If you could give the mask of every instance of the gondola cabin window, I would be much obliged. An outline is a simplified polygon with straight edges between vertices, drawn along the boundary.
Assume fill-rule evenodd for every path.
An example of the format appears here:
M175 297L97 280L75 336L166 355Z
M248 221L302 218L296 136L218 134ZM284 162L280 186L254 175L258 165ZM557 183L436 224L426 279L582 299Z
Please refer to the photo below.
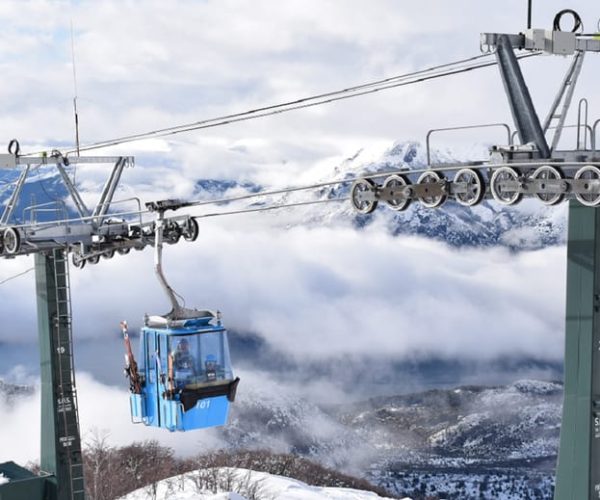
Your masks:
M200 386L226 380L232 380L233 376L224 332L219 332L169 337L169 351L172 361L174 382L177 388Z

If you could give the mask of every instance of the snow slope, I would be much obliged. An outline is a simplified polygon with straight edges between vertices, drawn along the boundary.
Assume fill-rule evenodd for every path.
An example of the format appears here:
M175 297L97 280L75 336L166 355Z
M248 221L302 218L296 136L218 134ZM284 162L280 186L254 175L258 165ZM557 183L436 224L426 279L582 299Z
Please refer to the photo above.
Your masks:
M122 498L122 500L178 500L259 500L263 499L276 500L373 500L382 498L374 493L345 488L325 487L315 487L294 479L244 469L222 468L221 469L201 470L173 477L159 482L156 486L156 497L153 496L152 485L133 492Z

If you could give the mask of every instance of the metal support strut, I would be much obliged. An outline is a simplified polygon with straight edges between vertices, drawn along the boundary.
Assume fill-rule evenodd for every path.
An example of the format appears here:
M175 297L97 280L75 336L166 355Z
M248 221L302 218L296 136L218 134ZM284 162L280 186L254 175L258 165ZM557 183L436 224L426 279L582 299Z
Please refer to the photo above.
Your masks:
M47 500L84 500L85 496L75 377L73 362L73 349L71 325L71 305L68 263L62 250L57 249L45 255L35 254L35 266L41 375L41 470L49 474L48 485L49 495Z
M180 304L173 288L169 285L163 272L162 263L162 253L164 238L165 227L166 225L164 215L165 209L152 204L152 211L156 211L155 234L155 242L154 267L156 275L171 304L172 308L170 312L163 317L170 321L181 320L200 317L211 316L217 316L211 311L202 311L186 308ZM173 209L171 205L168 209Z
M549 158L551 154L529 92L511 44L507 35L499 35L496 48L497 61L508 98L513 116L519 135L522 144L532 143L536 145L541 158Z
M155 244L154 265L155 273L172 306L172 310L168 315L171 319L176 319L180 317L183 310L177 299L174 291L167 281L164 275L162 267L163 232L165 223L164 218L164 211L158 209L155 227Z
M544 122L543 131L547 132L554 119L557 123L552 142L552 151L556 150L564 125L567 113L570 106L574 91L581 69L585 55L584 51L577 51L565 76L558 93ZM562 102L562 107L559 113L557 111Z

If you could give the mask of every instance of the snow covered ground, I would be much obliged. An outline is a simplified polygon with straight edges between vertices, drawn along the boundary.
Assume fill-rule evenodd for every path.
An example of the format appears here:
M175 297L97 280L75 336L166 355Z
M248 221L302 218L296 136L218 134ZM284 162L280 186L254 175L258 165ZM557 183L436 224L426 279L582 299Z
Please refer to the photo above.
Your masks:
M4 475L0 473L0 484L3 484L9 482L9 479L4 476Z
M121 500L258 500L372 500L384 498L370 492L344 488L310 486L303 482L285 477L245 469L227 468L201 470L173 477L135 491L125 496Z

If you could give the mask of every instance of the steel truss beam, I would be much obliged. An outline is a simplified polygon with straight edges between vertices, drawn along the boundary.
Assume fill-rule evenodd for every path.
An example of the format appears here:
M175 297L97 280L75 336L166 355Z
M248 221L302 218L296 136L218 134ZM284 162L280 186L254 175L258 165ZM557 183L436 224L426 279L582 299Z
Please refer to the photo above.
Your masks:
M519 135L522 144L535 143L541 159L551 157L550 149L546 141L543 130L536 112L528 89L511 45L506 35L501 35L498 40L496 50L498 64L512 113Z

